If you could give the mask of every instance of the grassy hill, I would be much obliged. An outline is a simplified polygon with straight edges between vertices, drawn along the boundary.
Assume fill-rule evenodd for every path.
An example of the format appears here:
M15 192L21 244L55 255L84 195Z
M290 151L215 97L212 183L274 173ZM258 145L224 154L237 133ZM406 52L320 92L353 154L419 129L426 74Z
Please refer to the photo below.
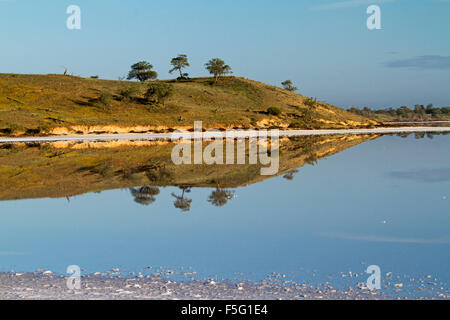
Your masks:
M59 75L34 75L0 74L0 134L9 135L61 134L90 133L165 132L178 128L188 129L193 127L194 120L202 120L204 128L226 129L231 128L350 128L374 126L377 122L341 109L280 88L243 78L231 77L223 78L215 86L209 78L198 78L183 82L165 81L173 86L173 95L166 101L164 106L146 102L144 96L148 83L102 80ZM277 116L267 114L268 107L276 107L282 110L282 114ZM123 91L135 92L131 98L124 96Z

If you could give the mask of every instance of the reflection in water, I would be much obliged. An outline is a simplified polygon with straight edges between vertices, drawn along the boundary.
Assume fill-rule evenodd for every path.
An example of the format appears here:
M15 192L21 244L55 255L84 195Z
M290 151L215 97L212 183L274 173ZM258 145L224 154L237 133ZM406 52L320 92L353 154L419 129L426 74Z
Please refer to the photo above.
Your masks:
M217 207L221 207L227 204L228 200L232 199L234 194L234 191L223 189L221 188L219 184L217 184L217 187L215 191L213 191L209 197L208 201Z
M292 181L294 178L295 174L299 172L298 170L294 170L289 172L283 176L284 179Z
M172 195L175 199L174 205L183 211L190 211L192 200L185 197L192 187L216 187L207 200L214 206L224 206L233 196L233 192L225 189L238 187L260 182L271 177L259 175L261 164L225 165L206 166L202 165L174 165L171 159L172 143L159 141L149 145L143 145L143 141L128 141L128 143L111 143L105 144L101 142L85 144L77 142L57 143L32 143L0 144L0 200L9 200L37 198L57 198L64 197L69 201L70 197L86 193L115 189L129 189L136 202L145 205L154 203L159 192L158 187L181 186L182 194ZM280 140L280 168L279 175L287 180L292 181L299 168L308 164L315 165L319 160L353 147L366 141L377 139L383 135L340 135L327 136L301 136L285 137ZM448 175L441 170L437 172L426 172L427 177L423 178L424 174L412 172L404 173L393 173L395 177L427 181L447 179ZM436 133L408 133L395 135L406 138L412 134L417 139L432 138L437 135L445 135L447 132Z
M193 199L185 198L185 193L190 193L191 191L191 187L187 186L181 186L183 187L178 187L182 190L182 194L179 196L174 193L170 194L175 198L174 204L175 208L182 210L180 211L186 212L190 211L192 200Z
M167 142L160 142L153 145L142 145L142 141L128 141L129 144L119 143L117 147L108 147L116 144L85 144L73 142L61 143L26 144L21 143L0 145L0 200L12 200L36 198L53 198L70 197L86 193L117 189L129 189L136 202L145 205L152 204L158 194L157 187L173 186L182 188L181 194L174 194L175 206L183 211L189 211L192 200L185 197L191 187L216 188L207 200L214 206L223 206L233 198L233 192L228 190L260 182L272 177L260 175L261 164L205 165L175 165L170 158L174 144ZM317 161L367 141L377 139L380 135L340 135L328 136L305 136L285 137L280 140L279 175L291 181L299 168L308 164L314 165ZM250 151L247 144L246 152Z
M160 188L153 186L144 186L139 188L131 188L129 189L136 203L147 206L155 202L156 200L155 196L160 194ZM217 207L221 207L227 204L229 200L233 198L235 193L234 190L225 189L221 188L218 182L216 189L212 191L208 198L208 202ZM187 212L191 210L192 199L186 197L186 194L191 192L192 188L191 186L180 186L181 193L182 194L178 195L172 192L171 195L175 200L173 204L175 208L179 209L183 212Z
M434 139L434 136L446 135L450 134L450 132L449 131L446 131L442 132L418 132L414 133L410 132L393 134L388 134L391 135L395 135L402 138L407 138L411 135L414 135L415 139L422 139L426 138L430 139Z
M0 200L35 198L61 198L18 201L0 201L0 270L33 271L43 267L56 272L65 272L67 265L75 263L90 273L101 272L117 267L124 271L153 273L159 267L174 270L184 279L184 271L198 279L214 278L263 280L268 275L276 273L281 281L289 280L340 283L341 279L356 285L367 280L366 267L371 264L379 265L384 275L391 273L397 277L385 281L408 287L404 275L433 282L440 293L448 289L449 251L449 158L448 137L437 136L433 139L416 140L412 134L407 140L398 137L354 136L295 137L281 141L279 177L270 178L259 176L259 167L254 165L208 166L204 165L176 166L170 162L170 145L138 147L124 146L112 149L58 149L45 144L31 148L19 144L0 148ZM305 166L314 158L319 159L319 167ZM358 273L359 277L348 277L349 271ZM401 173L394 177L389 172ZM438 181L425 184L421 181Z
M159 195L160 191L158 187L150 186L143 186L145 187L137 188L130 188L130 191L134 198L134 201L142 205L149 205L156 201L155 195Z

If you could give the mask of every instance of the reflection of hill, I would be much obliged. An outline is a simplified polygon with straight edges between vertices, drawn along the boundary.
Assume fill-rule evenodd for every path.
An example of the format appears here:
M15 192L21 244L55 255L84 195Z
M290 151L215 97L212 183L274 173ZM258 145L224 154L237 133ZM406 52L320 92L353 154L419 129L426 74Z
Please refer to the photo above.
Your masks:
M10 145L0 145L0 200L71 196L90 192L147 185L160 186L176 186L215 187L219 182L222 188L233 188L261 181L271 176L260 176L261 165L183 165L177 166L172 163L170 156L173 145L165 142L139 143L128 142L128 143L114 143L94 145L74 144L67 143L31 145L20 144ZM347 136L307 136L282 139L280 145L280 166L279 175L285 175L306 164L311 164L322 158L339 152L368 140L374 139L379 136L363 136L349 135Z

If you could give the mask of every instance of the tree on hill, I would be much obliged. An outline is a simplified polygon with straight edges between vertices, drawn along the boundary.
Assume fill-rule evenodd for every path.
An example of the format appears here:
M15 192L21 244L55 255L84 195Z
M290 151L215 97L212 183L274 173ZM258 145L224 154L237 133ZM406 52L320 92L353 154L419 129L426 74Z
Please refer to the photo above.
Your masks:
M183 73L182 70L183 69L190 66L189 62L188 61L187 55L183 54L179 54L175 59L174 57L171 61L171 65L174 67L170 70L169 69L169 73L173 73L174 71L178 71L180 75L180 79L184 79L188 77L188 75L187 73Z
M298 88L294 86L292 81L291 80L287 80L281 83L284 89L290 91L294 92L298 90Z
M219 77L227 74L231 74L232 72L231 68L228 64L227 66L224 61L218 58L213 58L205 64L206 69L213 75L215 79L216 84L219 78Z
M406 106L403 106L397 109L397 115L404 118L408 118L408 115L412 113L412 110L410 109Z
M153 67L150 63L145 61L141 61L131 66L131 70L128 75L128 80L135 79L136 79L142 82L149 80L151 80L156 79L158 75L157 72L153 71Z
M415 105L414 108L414 113L420 117L422 117L426 114L426 110L424 106L422 105Z

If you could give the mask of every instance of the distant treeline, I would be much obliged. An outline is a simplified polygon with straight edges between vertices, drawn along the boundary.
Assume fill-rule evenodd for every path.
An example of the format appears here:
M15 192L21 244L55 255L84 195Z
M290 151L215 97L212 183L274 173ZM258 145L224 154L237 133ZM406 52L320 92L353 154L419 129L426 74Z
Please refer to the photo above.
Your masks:
M347 110L353 113L366 117L378 120L421 120L434 119L432 120L446 119L450 118L450 107L435 107L431 104L426 106L422 105L415 105L413 109L406 106L398 107L400 108L391 108L375 110L367 107L361 109L353 107Z

